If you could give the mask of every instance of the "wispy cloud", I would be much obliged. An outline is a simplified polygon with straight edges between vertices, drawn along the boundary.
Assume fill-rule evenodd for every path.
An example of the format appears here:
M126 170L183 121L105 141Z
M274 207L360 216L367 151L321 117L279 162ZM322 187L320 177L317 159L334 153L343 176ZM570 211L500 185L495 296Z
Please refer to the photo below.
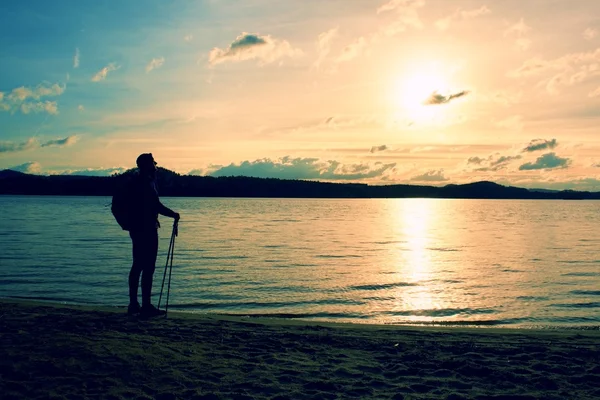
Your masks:
M73 59L73 68L78 68L80 64L80 52L78 47L77 49L76 47L75 52Z
M546 73L554 74L542 81L545 86L547 91L552 94L558 94L561 86L570 86L594 79L600 75L600 48L587 52L571 53L551 60L547 60L537 57L526 60L519 68L509 71L507 76L514 78L521 78L539 75Z
M388 149L388 146L386 145L381 145L379 146L372 146L370 150L370 153L372 153L384 151Z
M589 40L591 40L598 36L598 30L593 28L588 28L584 30L583 35L584 39Z
M115 174L119 174L123 173L127 171L127 169L123 167L113 167L109 168L92 168L74 169L52 170L48 171L49 174L58 175L70 175L93 176L110 176Z
M337 180L359 180L382 177L388 172L392 171L396 163L385 164L381 163L344 164L334 160L323 161L316 158L298 158L285 157L273 160L268 158L252 161L245 161L239 164L232 164L219 168L209 175L214 176L234 176L267 177L285 179L305 179L310 180L315 179L332 181Z
M57 139L48 141L42 144L41 143L41 147L49 147L53 146L60 147L69 146L75 144L78 140L78 136L72 135L74 136L69 136L63 139Z
M146 71L147 73L155 69L159 68L164 64L165 60L164 56L159 58L154 58L148 63L146 67Z
M450 179L444 176L444 172L441 168L440 170L431 170L424 173L420 175L414 176L410 179L411 181L428 182L440 182L447 181Z
M43 97L51 97L58 96L64 93L66 87L58 84L54 84L50 85L46 83L43 83L34 88L26 87L22 86L14 89L6 96L7 101L22 102L31 99L38 100Z
M453 21L456 21L472 19L483 15L491 13L491 10L485 5L477 9L465 10L457 9L454 13L444 18L438 19L435 23L436 28L440 30L447 30L450 26Z
M92 82L99 82L103 80L105 80L109 73L117 70L121 68L114 63L110 63L95 74L91 79Z
M363 37L359 37L356 41L344 47L340 55L336 58L336 62L340 63L343 62L349 61L355 58L361 54L366 49L368 44L367 40Z
M293 48L289 42L285 40L274 39L269 35L252 34L244 32L240 35L225 49L217 48L213 48L209 53L208 59L210 67L226 62L237 62L249 60L259 60L259 65L263 65L268 64L286 57L297 57L304 54L300 49Z
M522 152L531 152L549 149L554 149L558 144L556 139L549 140L539 139L534 139L524 148L523 148Z
M532 41L524 36L533 29L525 23L523 17L518 22L514 24L509 26L504 32L504 36L517 36L515 43L517 47L524 51L530 48L531 42Z
M338 33L338 28L336 27L322 33L318 36L317 43L317 49L318 53L317 58L313 64L313 67L318 69L321 65L324 60L329 54L331 50L331 43Z
M16 142L4 141L0 141L0 153L5 153L18 152L22 151L31 150L42 147L63 147L70 146L74 144L78 141L78 137L76 135L72 135L62 139L56 139L47 141L40 144L35 138L29 138L27 141L18 143Z
M366 35L360 36L344 47L342 51L334 60L338 63L347 62L356 58L367 51L368 47L385 37L389 37L406 31L411 28L418 29L423 29L423 23L418 14L418 9L425 4L424 0L392 0L380 6L377 10L377 14L388 13L393 13L392 21L380 22L379 29Z
M69 175L92 176L111 176L109 175L124 173L127 169L123 167L99 168L44 168L40 162L33 161L8 168L11 170L29 174L42 175Z
M424 6L426 1L422 0L391 0L381 6L377 10L377 14L388 12L394 12L400 15L404 20L409 21L415 25L423 26L415 10Z
M0 153L4 153L17 152L28 150L35 148L39 146L38 142L35 139L31 138L24 142L18 143L6 141L0 141Z
M44 101L42 102L29 102L21 104L20 110L23 114L36 113L46 112L49 114L54 115L58 114L58 109L57 102L53 101Z
M519 167L519 170L529 170L552 169L567 168L571 164L571 160L568 158L562 158L558 156L552 152L543 155L537 158L535 162L529 162L524 164Z
M437 92L433 92L423 103L425 105L437 105L449 103L451 101L467 95L470 91L463 91L452 94L446 96L442 95Z
M598 87L598 88L592 91L588 94L588 97L592 98L600 96L600 87Z

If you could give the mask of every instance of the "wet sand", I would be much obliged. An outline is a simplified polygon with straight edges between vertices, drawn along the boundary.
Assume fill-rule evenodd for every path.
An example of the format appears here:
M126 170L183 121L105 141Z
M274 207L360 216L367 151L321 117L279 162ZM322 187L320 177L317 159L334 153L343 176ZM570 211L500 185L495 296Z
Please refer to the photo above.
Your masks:
M146 320L127 316L122 308L76 306L0 299L0 398L6 399L361 399L600 399L600 330L553 331L469 328L419 328L413 327L317 323L294 320L169 313L169 317Z

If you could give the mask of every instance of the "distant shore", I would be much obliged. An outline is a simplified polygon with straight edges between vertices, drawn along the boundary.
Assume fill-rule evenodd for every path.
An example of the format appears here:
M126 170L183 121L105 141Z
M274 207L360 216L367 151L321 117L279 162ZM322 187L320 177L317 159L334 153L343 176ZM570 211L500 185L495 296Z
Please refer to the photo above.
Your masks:
M246 197L287 198L434 198L457 199L543 199L566 200L600 200L600 192L564 190L532 189L502 185L488 181L481 181L463 184L450 184L439 186L404 184L374 185L362 183L343 183L313 180L262 178L242 176L222 176L218 177L181 175L159 167L157 178L159 190L162 196L193 197ZM52 175L46 176L26 174L10 170L0 170L0 194L42 195L95 196L112 196L119 187L126 185L133 171L108 177L89 176Z
M280 319L261 319L178 313L170 313L168 319L141 320L127 316L122 308L77 306L2 299L0 303L0 391L5 399L84 399L88 398L127 399L366 399L600 399L600 331L546 331L482 328L436 328L318 323Z

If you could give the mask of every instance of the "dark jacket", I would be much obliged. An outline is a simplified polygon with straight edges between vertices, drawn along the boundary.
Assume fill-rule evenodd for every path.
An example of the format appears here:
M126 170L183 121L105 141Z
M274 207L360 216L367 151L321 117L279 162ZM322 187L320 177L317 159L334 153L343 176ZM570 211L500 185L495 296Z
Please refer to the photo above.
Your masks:
M160 226L158 222L158 214L171 217L175 217L176 213L165 206L160 202L156 186L155 181L148 177L138 174L132 178L131 187L133 199L135 206L132 212L131 227L130 231L149 230L155 230Z

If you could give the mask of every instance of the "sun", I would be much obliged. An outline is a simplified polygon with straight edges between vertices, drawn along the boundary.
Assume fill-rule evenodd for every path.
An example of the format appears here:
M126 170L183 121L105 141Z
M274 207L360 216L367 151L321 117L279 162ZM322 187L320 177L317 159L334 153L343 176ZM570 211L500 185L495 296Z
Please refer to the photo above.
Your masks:
M414 122L423 122L434 119L441 113L441 107L427 105L426 102L433 95L437 93L445 93L448 91L449 83L446 77L441 73L432 68L425 68L409 72L397 80L395 87L393 89L393 94L395 106L400 114Z

